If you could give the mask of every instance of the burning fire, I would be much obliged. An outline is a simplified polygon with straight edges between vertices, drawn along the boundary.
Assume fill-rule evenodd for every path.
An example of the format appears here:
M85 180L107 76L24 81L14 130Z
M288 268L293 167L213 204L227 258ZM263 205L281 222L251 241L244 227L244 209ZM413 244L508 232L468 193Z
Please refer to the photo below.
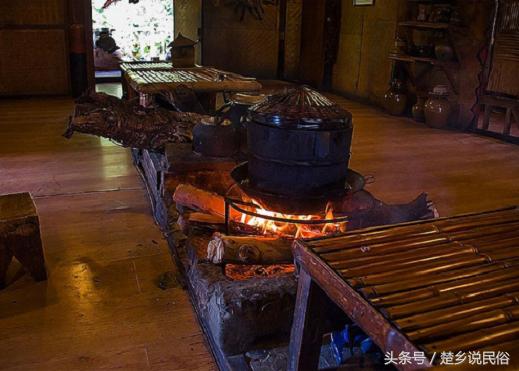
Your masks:
M242 213L240 222L258 229L265 235L277 235L285 237L302 238L312 238L346 231L346 226L347 222L307 224L297 222L300 221L323 220L323 217L319 215L291 215L270 211L262 207L258 201L253 199L252 203L259 206L255 208L253 206L250 210L260 215L265 215L265 218L257 216L252 216ZM328 203L326 207L324 215L326 220L334 219L332 203ZM268 219L275 218L290 219L292 222L279 221Z

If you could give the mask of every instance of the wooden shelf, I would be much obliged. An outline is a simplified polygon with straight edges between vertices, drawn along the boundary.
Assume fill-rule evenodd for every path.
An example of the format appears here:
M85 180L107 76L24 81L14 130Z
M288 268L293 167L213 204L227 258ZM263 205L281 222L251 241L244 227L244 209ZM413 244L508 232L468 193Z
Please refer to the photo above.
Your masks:
M413 3L420 3L437 4L441 5L446 4L450 5L452 4L452 0L408 0L408 2ZM480 1L478 0L470 0L473 1Z
M446 62L438 60L434 58L422 57L418 57L407 55L398 55L390 54L389 59L400 62L405 62L410 64L421 63L429 64L429 68L438 67L444 72L454 93L457 95L459 94L457 87L455 83L455 72L452 67L458 68L460 64L455 61L450 61ZM416 83L418 76L413 77L412 73L410 68L406 67L406 68L414 86L417 86ZM423 70L421 76L424 72Z
M457 66L458 64L457 62L453 61L449 61L447 62L438 60L438 59L426 57L419 57L415 56L405 55L401 54L403 55L389 55L389 59L390 59L403 62L414 63L428 63L432 65L439 66Z
M397 24L400 26L425 29L436 30L445 30L449 29L450 25L449 23L437 23L433 22L411 21L404 21Z

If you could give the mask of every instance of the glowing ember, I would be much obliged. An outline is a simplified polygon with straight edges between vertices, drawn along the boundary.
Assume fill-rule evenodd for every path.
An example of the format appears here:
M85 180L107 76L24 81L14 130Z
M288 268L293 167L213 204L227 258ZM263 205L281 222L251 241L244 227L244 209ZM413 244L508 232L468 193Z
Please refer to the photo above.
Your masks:
M294 264L257 265L230 264L225 264L225 275L233 280L245 280L256 277L277 277L294 273L295 269Z
M300 221L323 220L323 215L289 215L267 210L260 205L258 201L252 200L252 204L259 205L255 208L251 206L250 210L260 215L265 215L266 219L259 216L253 216L242 214L240 222L254 227L262 231L263 234L270 235L275 235L298 238L310 238L334 234L346 231L346 226L347 222L308 224L298 223ZM324 219L329 220L334 219L332 203L328 203L324 215ZM290 219L292 222L276 221L268 218L275 218Z

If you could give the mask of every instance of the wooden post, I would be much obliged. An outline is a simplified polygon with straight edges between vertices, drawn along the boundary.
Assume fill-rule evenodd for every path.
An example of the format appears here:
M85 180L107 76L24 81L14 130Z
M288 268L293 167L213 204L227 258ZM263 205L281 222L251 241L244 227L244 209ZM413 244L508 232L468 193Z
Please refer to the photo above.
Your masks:
M288 369L290 371L313 371L318 369L319 359L324 331L324 320L329 307L330 300L324 292L312 279L305 269L301 267L298 282L298 287L295 310L290 339Z

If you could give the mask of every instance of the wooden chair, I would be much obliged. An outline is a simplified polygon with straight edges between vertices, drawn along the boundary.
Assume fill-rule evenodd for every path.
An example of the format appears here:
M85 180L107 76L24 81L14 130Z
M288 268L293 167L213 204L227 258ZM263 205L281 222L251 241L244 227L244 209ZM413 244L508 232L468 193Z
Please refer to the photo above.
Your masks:
M0 195L0 289L5 287L5 282L7 270L14 256L27 270L36 281L46 280L47 276L39 227L39 220L33 200L29 193L21 193L17 194Z

